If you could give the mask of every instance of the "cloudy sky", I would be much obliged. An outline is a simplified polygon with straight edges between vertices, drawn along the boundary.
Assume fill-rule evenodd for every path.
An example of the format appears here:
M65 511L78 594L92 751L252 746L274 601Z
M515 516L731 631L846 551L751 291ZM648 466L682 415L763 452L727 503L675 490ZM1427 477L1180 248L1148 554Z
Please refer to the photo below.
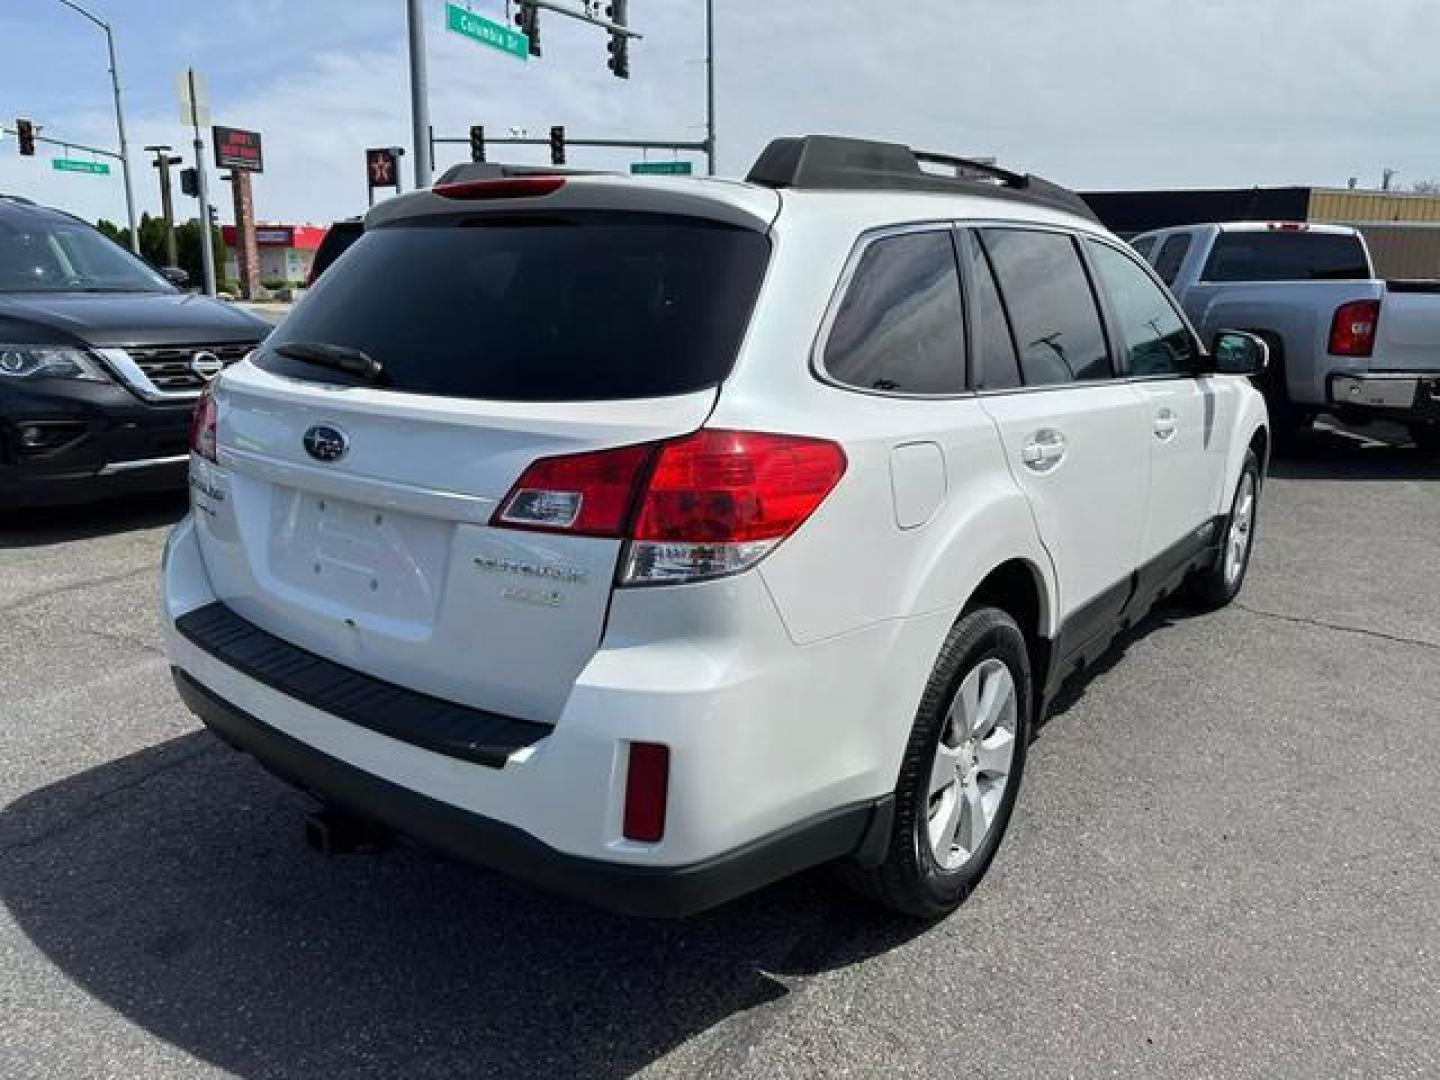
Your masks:
M999 159L1081 189L1181 186L1377 183L1384 166L1399 168L1399 183L1440 177L1440 2L1433 0L766 0L716 0L720 172L741 175L770 136L809 132L856 134ZM158 206L154 173L140 147L154 142L189 148L175 99L174 74L191 63L205 74L215 122L262 131L267 171L255 183L261 219L321 222L360 211L365 203L363 147L409 143L404 0L81 0L113 23L117 34L139 203L146 210ZM561 122L575 135L700 138L704 115L702 0L631 0L631 22L646 38L632 48L632 79L616 80L606 71L604 35L554 15L542 16L544 59L522 63L446 32L442 0L425 0L432 120L437 133L462 136L473 122L496 134L514 126L538 135ZM102 34L55 0L0 1L0 117L31 116L55 137L113 147L115 134ZM124 219L120 180L55 173L41 155L22 160L11 137L0 144L0 188L84 214ZM572 164L621 165L630 157L576 153ZM474 11L503 19L504 0L470 0ZM440 165L464 159L463 146L438 148ZM543 151L514 150L510 160L542 160ZM229 221L230 197L223 189L215 200Z

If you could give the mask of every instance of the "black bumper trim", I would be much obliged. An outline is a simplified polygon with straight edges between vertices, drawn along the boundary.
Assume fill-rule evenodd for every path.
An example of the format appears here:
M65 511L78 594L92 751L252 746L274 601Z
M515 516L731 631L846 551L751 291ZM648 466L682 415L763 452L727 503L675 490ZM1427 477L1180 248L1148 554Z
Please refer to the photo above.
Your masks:
M624 914L652 917L679 917L698 913L804 869L860 852L874 823L889 821L891 797L836 809L714 858L681 867L637 866L578 857L559 852L517 827L480 816L402 787L324 753L276 729L217 696L179 668L171 671L184 703L223 741L252 755L266 769L338 811L376 823L400 835L462 860L488 866L541 887Z
M550 725L501 715L444 700L392 684L326 659L262 630L219 601L188 612L175 621L177 630L192 643L234 669L290 697L359 726L430 751L495 768L502 768L511 753L540 741L553 731Z

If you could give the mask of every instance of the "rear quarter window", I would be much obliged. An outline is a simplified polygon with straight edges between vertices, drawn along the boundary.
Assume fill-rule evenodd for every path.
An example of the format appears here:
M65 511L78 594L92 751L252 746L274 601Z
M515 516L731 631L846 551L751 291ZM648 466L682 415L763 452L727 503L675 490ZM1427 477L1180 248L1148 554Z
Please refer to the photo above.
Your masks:
M353 376L277 355L272 349L288 343L317 342L361 349L384 366L389 389L462 398L526 401L590 401L668 396L716 386L730 373L768 262L769 241L759 232L691 218L619 212L576 212L549 215L493 214L420 219L368 230L329 270L255 358L266 371L311 381L350 384Z
M1203 276L1204 280L1213 282L1254 281L1365 280L1371 277L1363 246L1357 236L1345 234L1268 231L1264 232L1228 232L1220 234L1207 262Z

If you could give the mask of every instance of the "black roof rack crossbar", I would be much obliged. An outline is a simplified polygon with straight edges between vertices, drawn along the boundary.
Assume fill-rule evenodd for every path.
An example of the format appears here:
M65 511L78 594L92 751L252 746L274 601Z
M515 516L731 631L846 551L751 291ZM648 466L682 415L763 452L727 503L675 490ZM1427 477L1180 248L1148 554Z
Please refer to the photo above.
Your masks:
M988 163L929 151L916 151L902 144L824 135L776 138L761 153L746 180L766 187L805 190L908 190L996 197L1050 207L1098 221L1091 209L1075 192L1036 176L1016 173ZM949 167L954 173L940 173L922 168L922 163Z

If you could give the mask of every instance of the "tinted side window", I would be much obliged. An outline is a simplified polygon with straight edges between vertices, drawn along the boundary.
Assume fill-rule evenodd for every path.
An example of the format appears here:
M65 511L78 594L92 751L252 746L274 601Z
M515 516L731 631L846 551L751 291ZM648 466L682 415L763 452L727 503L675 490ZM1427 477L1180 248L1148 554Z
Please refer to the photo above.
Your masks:
M1004 389L1017 387L1022 384L1013 336L988 258L978 239L971 238L965 249L964 263L966 279L973 284L972 339L976 352L971 363L976 387L980 389Z
M1128 352L1130 373L1139 376L1175 375L1190 372L1193 356L1193 344L1188 331L1171 302L1147 274L1127 256L1105 244L1089 241L1088 245L1120 335Z
M1073 240L1065 234L1014 229L989 229L980 234L991 257L1019 347L1021 369L1026 385L1046 385L1108 378L1112 375L1105 338L1091 285Z
M1250 281L1362 280L1370 278L1370 270L1360 240L1355 235L1278 231L1274 232L1230 232L1219 235L1204 272L1205 281Z
M1158 238L1152 236L1148 237L1143 237L1132 241L1132 246L1144 259L1150 260L1154 248Z
M927 231L883 237L870 243L863 251L830 330L824 353L824 368L833 379L858 388L916 394L951 394L965 389L964 330L958 275L952 241L948 231Z
M1192 238L1190 233L1181 233L1169 237L1160 249L1157 256L1152 261L1157 273L1167 285L1173 285L1191 246Z

